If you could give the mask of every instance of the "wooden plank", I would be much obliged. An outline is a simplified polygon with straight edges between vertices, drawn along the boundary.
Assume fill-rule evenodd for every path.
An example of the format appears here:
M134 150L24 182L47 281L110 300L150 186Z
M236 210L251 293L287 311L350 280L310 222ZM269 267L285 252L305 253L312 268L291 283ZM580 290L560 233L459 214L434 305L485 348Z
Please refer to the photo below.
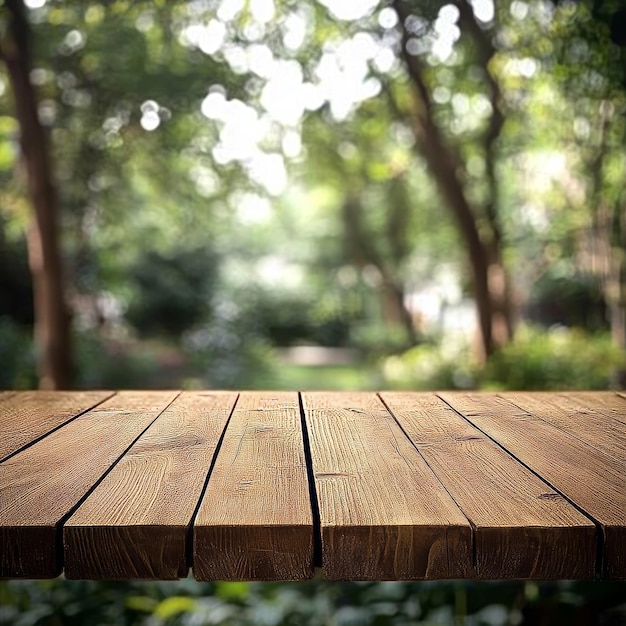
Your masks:
M593 578L596 559L596 526L540 479L477 429L471 425L433 393L383 393L382 399L471 523L474 530L476 574L485 579L523 578L544 579L570 579Z
M59 523L98 481L150 423L159 415L176 396L178 392L121 392L109 400L74 420L0 464L0 542L2 557L0 564L0 577L49 578L59 575L62 567L57 529Z
M601 526L604 546L602 575L614 579L626 579L626 466L621 462L603 453L569 434L521 409L505 399L492 394L469 394L449 392L438 394L451 406L559 491Z
M595 409L592 402L579 401L570 395L549 393L511 392L498 394L522 409L568 433L580 439L586 443L626 464L626 426L621 422L606 414Z
M613 391L591 391L587 392L575 391L559 394L559 395L573 402L582 403L588 410L606 415L626 425L626 399L621 395Z
M193 573L198 580L296 580L310 578L313 574L313 521L297 393L266 392L241 394L228 426L195 521Z
M15 452L46 434L85 411L97 405L112 395L110 391L21 391L7 394L7 398L0 406L0 423L2 427L2 437L0 441L0 461Z
M406 580L468 577L472 575L472 548L471 529L468 521L375 394L355 393L304 393L303 397L321 525L322 565L325 576L331 580Z
M180 395L143 434L65 524L63 530L64 544L65 576L69 579L127 580L132 579L174 579L187 576L187 539L193 515L201 495L215 450L237 398L236 392L187 392Z

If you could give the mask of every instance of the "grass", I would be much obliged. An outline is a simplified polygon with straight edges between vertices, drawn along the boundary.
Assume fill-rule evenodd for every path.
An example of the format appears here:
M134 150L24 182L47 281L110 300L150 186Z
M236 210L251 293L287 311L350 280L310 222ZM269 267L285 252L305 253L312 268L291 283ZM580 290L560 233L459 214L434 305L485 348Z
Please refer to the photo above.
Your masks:
M377 389L380 385L379 377L372 368L361 364L339 365L298 365L282 363L276 369L275 374L270 380L266 377L260 381L258 387L253 381L253 386L258 388L307 391L308 390L370 390Z

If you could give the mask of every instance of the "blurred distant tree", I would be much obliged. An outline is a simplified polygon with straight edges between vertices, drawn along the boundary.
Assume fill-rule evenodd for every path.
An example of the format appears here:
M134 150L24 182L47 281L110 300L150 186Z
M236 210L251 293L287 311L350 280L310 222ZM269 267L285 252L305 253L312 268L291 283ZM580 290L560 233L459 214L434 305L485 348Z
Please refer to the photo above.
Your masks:
M14 116L19 122L24 168L36 217L28 231L28 245L35 295L37 352L42 358L41 386L68 387L71 379L70 307L81 325L100 324L108 314L110 294L124 300L133 300L132 284L125 283L125 272L145 254L164 255L184 237L191 247L205 245L214 232L227 226L210 220L210 208L226 196L229 178L242 177L235 167L225 168L214 190L198 194L198 176L212 172L213 160L205 147L214 143L214 132L200 117L200 104L212 82L228 88L235 95L243 91L242 82L224 63L214 62L195 49L183 46L177 38L186 18L186 6L149 3L97 2L46 3L36 8L26 8L21 0L14 0L1 13L2 53L16 107L3 109L3 131ZM13 183L3 190L3 211L25 229L17 198L22 191ZM7 132L2 147L10 153L11 137ZM64 288L61 284L61 257L65 260ZM49 162L55 163L57 188Z
M586 227L579 235L577 259L581 270L600 280L613 341L621 350L626 350L626 191L624 185L626 170L626 50L624 46L624 11L620 4L611 0L595 0L577 7L574 18L572 7L561 7L552 24L555 44L553 57L545 61L550 64L558 85L567 99L575 103L573 124L568 134L579 159L578 171L585 186ZM616 372L616 383L626 387L626 372Z
M408 344L421 338L419 307L443 329L446 297L455 302L469 292L476 301L483 354L489 354L512 337L518 298L554 266L554 276L585 274L593 257L618 321L623 307L615 281L623 266L623 227L618 225L623 188L622 105L617 92L622 76L613 16L618 3L606 0L608 20L596 20L588 2L502 1L347 3L330 0L303 2L182 2L49 0L25 11L34 35L30 81L39 91L38 118L49 137L57 178L68 296L77 328L106 336L105 315L120 321L116 331L132 328L141 334L223 339L218 320L228 323L234 342L224 348L225 359L243 347L237 328L246 323L248 333L287 343L316 336L313 327L320 319L335 322L343 341L360 334L355 319L376 318L377 331L401 327ZM3 90L0 82L0 206L14 236L23 198L10 173L18 107L9 108ZM453 288L411 309L421 293L438 288L440 270ZM239 306L237 301L250 291L252 304ZM254 325L257 311L266 321Z
M22 159L34 216L28 231L28 253L33 282L35 310L35 332L37 351L39 386L45 389L64 389L70 387L72 374L70 336L70 317L65 301L61 253L59 243L57 194L52 172L47 137L39 119L37 98L30 78L32 69L31 48L31 32L26 13L26 8L22 0L7 0L0 54L6 65L14 96L16 116L19 122Z
M186 249L171 252L166 255L150 252L143 256L129 269L128 280L133 285L134 297L127 312L127 318L142 336L164 336L176 337L198 324L210 322L210 306L212 291L215 287L217 262L214 253L206 248Z
M36 34L36 76L45 99L40 111L53 139L53 155L57 166L71 301L75 309L92 308L100 319L104 311L97 311L103 290L126 299L132 296L122 282L127 268L148 252L163 254L184 235L192 247L204 242L220 227L210 217L215 198L223 200L231 177L237 178L236 168L225 168L220 181L213 175L215 189L199 195L197 188L198 173L212 175L214 162L206 147L214 142L214 132L200 117L200 104L212 82L223 86L235 94L242 92L241 80L228 67L180 44L180 33L188 8L179 3L125 2L89 2L48 3L30 12Z
M394 139L389 137L390 130L398 121L383 97L363 104L351 120L338 124L330 120L310 119L305 134L311 160L318 164L313 173L306 176L309 184L331 187L337 195L336 206L339 246L335 256L336 271L343 266L352 266L357 276L367 275L380 300L380 316L391 327L401 328L406 346L414 345L418 340L417 324L407 306L408 269L416 240L425 233L416 233L418 202L424 198L413 197L408 169L411 158L410 150L400 147ZM439 226L432 224L432 232L438 230Z
M421 55L419 38L427 36L428 24L438 12L427 3L419 8L413 3L406 0L394 0L393 5L398 17L402 34L401 53L414 88L415 98L411 111L418 148L423 156L442 196L457 223L468 254L472 272L474 295L477 307L483 357L488 357L496 348L512 339L514 330L514 315L508 273L504 264L502 224L499 213L498 180L496 172L497 144L504 121L499 84L490 64L496 52L493 42L496 25L479 23L469 2L460 0L451 4L458 9L460 32L470 40L476 64L483 78L491 112L482 134L482 147L487 187L487 199L481 205L471 201L464 183L466 165L463 161L459 146L452 143L441 126L433 105L432 88L427 77L428 68L423 57L428 48L423 45Z

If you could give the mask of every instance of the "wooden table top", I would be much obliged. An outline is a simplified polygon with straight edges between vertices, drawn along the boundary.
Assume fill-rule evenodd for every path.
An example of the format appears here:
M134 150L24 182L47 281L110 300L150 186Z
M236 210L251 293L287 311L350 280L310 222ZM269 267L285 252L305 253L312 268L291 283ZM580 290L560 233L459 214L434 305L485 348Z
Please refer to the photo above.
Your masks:
M68 579L176 579L192 572L198 580L302 580L319 573L331 580L520 579L626 579L626 398L615 392L509 393L354 393L121 391L43 392L0 392L0 578L53 578L63 572Z

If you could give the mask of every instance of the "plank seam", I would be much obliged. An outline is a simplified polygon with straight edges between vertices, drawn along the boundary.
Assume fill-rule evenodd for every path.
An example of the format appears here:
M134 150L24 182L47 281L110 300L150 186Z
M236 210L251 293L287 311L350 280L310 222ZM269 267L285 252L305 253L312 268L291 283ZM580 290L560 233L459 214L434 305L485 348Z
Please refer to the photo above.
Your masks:
M238 392L217 443L205 478L204 483L194 510L187 530L186 543L186 566L193 569L193 561L194 545L193 541L194 533L194 528L197 515L203 500L220 451L233 414L241 396Z
M596 526L598 531L596 534L597 551L595 568L597 576L602 577L604 573L605 564L603 539L604 533L603 526L589 514L576 504L569 498L563 494L546 480L542 478L552 488L558 492L573 506L592 521ZM567 436L571 437L600 454L614 460L619 460L588 442L582 439L574 433L564 429L549 420L545 419L538 415L533 410L529 410L521 406L511 399L504 397L499 392L496 396L522 411L550 426Z
M56 545L57 561L61 569L64 569L63 527L65 523L78 509L103 481L139 439L173 403L179 396L182 392L178 391L174 397L150 422L131 442L98 479L78 501L57 523L55 532L56 538Z
M3 390L3 392L1 396L0 397L0 403L7 401L10 398L16 395L18 391L12 390Z
M477 429L502 449L517 462L525 467L550 488L554 490L572 506L595 525L596 529L596 552L595 577L599 579L603 579L604 561L604 531L601 523L577 504L531 467L516 456L487 432L482 429L438 394L436 394L438 398L444 402L448 406L471 425ZM509 401L514 406L527 413L527 411Z
M507 402L524 412L552 427L557 429L562 433L577 440L586 446L594 450L598 453L620 463L622 462L619 458L600 448L596 445L582 438L574 432L567 430L556 423L542 417L533 410L529 410L519 405L512 399L502 395L496 392L495 396ZM607 419L612 419L610 416L598 411L599 414ZM563 410L563 408L557 405L552 405L559 410ZM619 420L615 420L618 424L622 424Z
M301 426L306 467L312 513L313 527L313 562L314 568L322 568L322 549L321 518L313 468L312 456L310 442L303 401L302 393L298 391L298 399L300 411Z
M612 414L609 409L603 407L593 408L593 410L603 416L605 416L621 425L626 425L626 412L624 416ZM613 396L621 401L626 401L626 397L622 394L618 392L613 392ZM568 392L560 392L558 395L568 398ZM584 401L581 399L577 399L574 395L574 400L582 403ZM577 390L572 390L571 393L575 394ZM624 408L626 411L626 404L624 404Z
M110 395L105 397L101 400L81 411L72 417L39 436L4 457L0 459L0 463L4 462L21 452L29 448L33 445L67 425L88 412L91 411L112 398L117 394L112 391Z
M397 424L405 436L433 474L461 512L468 522L470 527L471 533L472 557L472 568L477 574L477 557L476 534L476 526L468 516L438 475L426 458L415 444L392 410L387 404L381 395L381 391L376 393L379 400Z

